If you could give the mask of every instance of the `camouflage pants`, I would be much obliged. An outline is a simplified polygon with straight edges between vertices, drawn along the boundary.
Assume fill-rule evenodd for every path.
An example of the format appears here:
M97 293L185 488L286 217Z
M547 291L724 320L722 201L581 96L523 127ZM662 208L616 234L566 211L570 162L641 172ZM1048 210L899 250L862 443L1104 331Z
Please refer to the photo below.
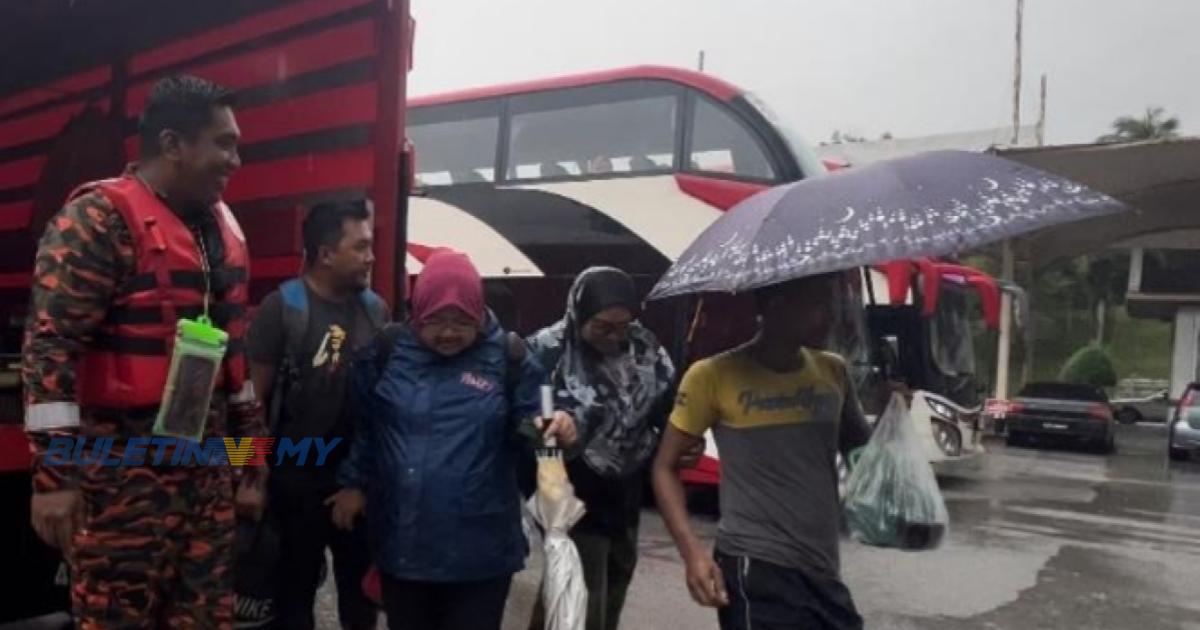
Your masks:
M84 476L83 491L88 510L84 529L75 536L71 556L73 612L80 630L171 629L231 629L233 603L231 565L235 522L230 471L225 467L167 468L137 467L91 467Z

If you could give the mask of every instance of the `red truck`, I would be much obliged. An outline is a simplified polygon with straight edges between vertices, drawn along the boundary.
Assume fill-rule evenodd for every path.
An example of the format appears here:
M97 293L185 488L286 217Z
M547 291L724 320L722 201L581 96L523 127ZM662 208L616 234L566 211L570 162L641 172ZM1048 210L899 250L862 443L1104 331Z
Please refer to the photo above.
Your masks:
M23 431L19 355L36 242L45 223L79 182L117 175L125 162L137 159L137 117L153 81L170 74L191 72L238 91L243 167L231 183L226 198L241 223L252 252L253 300L299 270L301 208L318 200L368 198L374 205L376 230L376 290L392 304L400 304L406 276L403 270L408 183L404 140L406 89L414 27L406 0L209 0L202 2L40 0L36 2L4 2L0 12L0 39L5 70L0 73L0 507L0 551L9 580L0 601L0 624L65 610L66 598L58 554L40 543L29 524L29 447Z

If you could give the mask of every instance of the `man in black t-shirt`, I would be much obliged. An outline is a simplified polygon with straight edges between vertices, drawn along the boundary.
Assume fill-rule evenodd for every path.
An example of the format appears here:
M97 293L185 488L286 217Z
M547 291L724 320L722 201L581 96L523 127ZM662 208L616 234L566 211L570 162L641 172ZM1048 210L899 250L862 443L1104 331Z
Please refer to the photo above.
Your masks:
M386 318L386 306L369 288L373 260L370 214L366 204L332 203L315 205L303 222L305 266L302 276L286 282L264 299L250 330L247 348L254 387L272 411L272 435L297 442L305 438L323 438L326 444L337 438L342 438L321 466L313 466L311 449L306 467L287 461L271 469L268 500L271 522L277 526L280 557L275 605L275 627L290 630L308 630L314 628L313 605L325 562L325 548L332 550L340 616L343 629L375 628L377 608L362 595L361 580L370 563L363 531L344 532L334 527L325 500L336 492L336 470L349 448L354 422L343 406L353 352L368 343Z

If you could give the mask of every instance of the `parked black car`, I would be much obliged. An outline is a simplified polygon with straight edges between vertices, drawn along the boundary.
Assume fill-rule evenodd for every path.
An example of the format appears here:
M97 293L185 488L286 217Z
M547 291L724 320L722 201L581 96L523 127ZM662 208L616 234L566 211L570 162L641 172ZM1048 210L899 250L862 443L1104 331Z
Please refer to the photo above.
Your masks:
M1008 406L1007 427L1008 431L1007 442L1011 445L1022 443L1032 438L1056 438L1082 442L1104 453L1112 453L1115 449L1115 423L1107 395L1102 389L1088 385L1050 382L1028 383Z

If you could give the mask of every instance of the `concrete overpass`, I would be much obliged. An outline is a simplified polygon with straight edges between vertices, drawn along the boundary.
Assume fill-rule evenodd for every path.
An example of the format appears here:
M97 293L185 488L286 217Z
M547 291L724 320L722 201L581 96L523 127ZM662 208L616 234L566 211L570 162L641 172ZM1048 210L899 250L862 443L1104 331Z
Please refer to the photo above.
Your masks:
M1153 286L1152 279L1143 274L1146 252L1200 251L1200 137L1168 141L1125 144L1063 146L996 150L999 155L1073 179L1125 201L1133 208L1130 212L1046 229L1017 241L1014 245L1017 255L1032 266L1033 272L1057 261L1112 248L1131 250L1131 268L1127 305L1130 315L1174 320L1174 332L1171 384L1172 395L1179 395L1187 383L1200 379L1200 267L1195 256L1173 256L1177 269L1157 270L1160 277L1164 272L1197 279L1193 284L1173 282L1171 290Z
M1055 227L1022 239L1017 247L1036 270L1057 261L1118 246L1137 238L1200 229L1200 137L1179 140L1141 143L1061 146L996 150L997 154L1080 182L1124 201L1134 208L1133 212ZM1188 232L1194 236L1182 243L1184 247L1200 249L1200 241L1194 240L1195 232Z

